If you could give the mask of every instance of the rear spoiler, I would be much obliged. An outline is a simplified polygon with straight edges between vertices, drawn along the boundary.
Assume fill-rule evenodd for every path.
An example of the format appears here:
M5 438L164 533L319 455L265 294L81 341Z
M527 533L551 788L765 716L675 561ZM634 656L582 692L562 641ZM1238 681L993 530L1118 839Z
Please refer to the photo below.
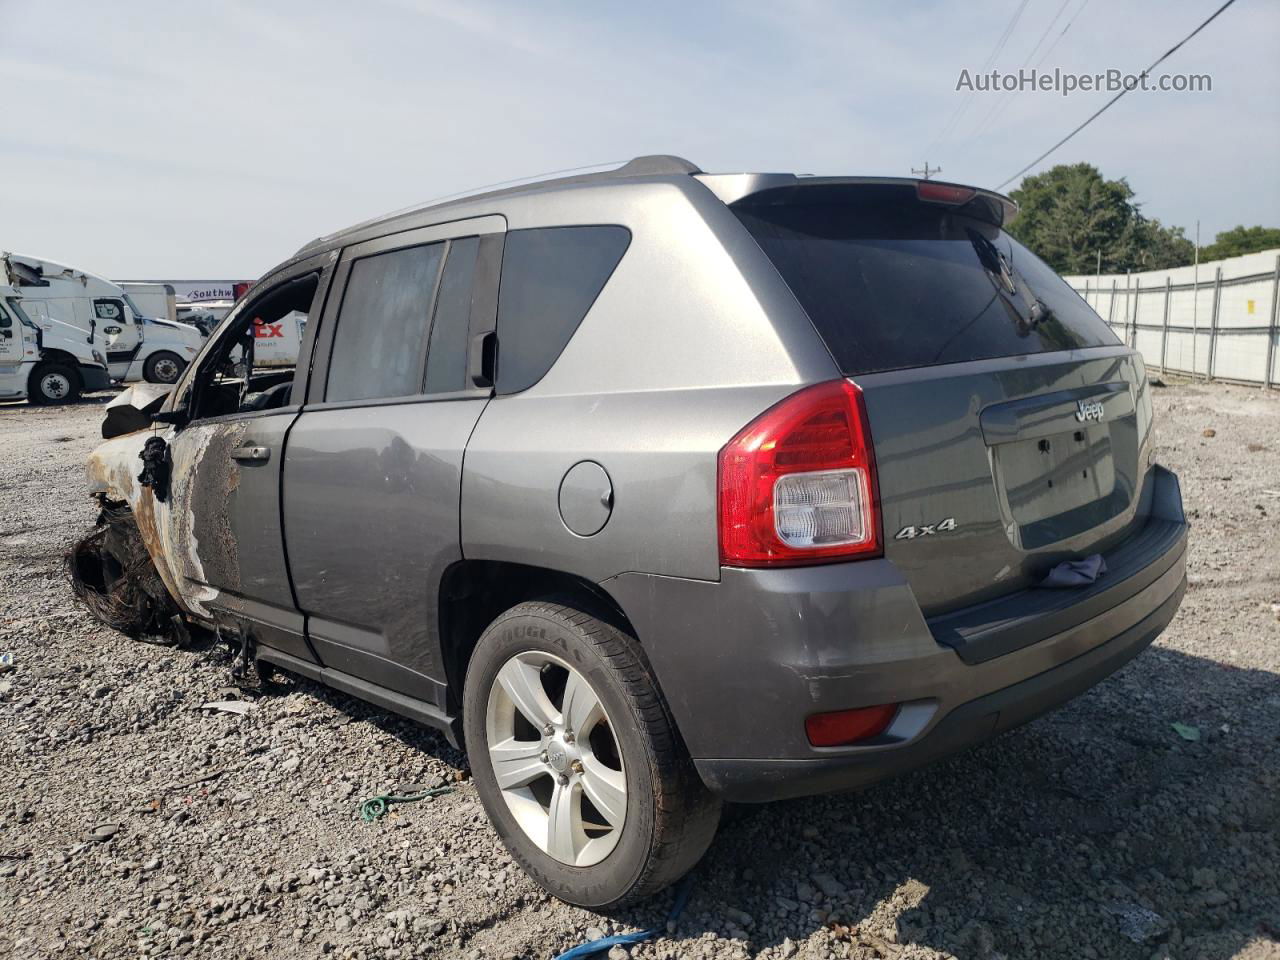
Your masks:
M996 226L1004 226L1011 222L1018 212L1017 204L1002 194L976 187L933 180L885 177L853 177L799 176L792 174L697 174L693 176L729 206L797 202L800 192L874 186L902 187L914 190L919 201L955 207L960 212Z

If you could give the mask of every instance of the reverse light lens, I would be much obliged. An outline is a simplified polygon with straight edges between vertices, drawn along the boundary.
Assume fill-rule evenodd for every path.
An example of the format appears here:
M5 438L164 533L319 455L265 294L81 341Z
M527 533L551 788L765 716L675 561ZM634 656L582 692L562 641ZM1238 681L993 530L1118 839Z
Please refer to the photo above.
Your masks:
M880 705L811 715L805 720L806 734L812 746L827 747L847 745L880 735L889 727L898 710L898 704Z
M719 519L721 563L731 566L801 565L880 554L876 481L869 429L859 387L845 379L814 385L788 397L753 421L722 449L719 456Z
M867 473L862 468L837 471L783 475L774 484L774 519L776 535L786 545L795 548L807 548L844 544L861 544L867 539L865 520L867 498Z

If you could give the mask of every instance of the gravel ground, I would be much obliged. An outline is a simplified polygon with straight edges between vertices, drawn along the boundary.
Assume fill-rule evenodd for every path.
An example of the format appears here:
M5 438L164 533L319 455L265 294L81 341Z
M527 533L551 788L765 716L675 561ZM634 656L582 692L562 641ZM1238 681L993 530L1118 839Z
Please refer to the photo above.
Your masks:
M405 957L550 957L587 937L663 924L670 897L604 917L550 900L517 869L486 822L461 756L434 733L302 680L254 701L245 716L200 711L228 683L229 654L213 646L181 651L134 643L94 623L73 600L61 572L61 554L94 520L80 468L97 437L101 402L61 409L0 406L0 651L13 654L13 668L0 679L0 956ZM1156 391L1162 459L1180 474L1191 519L1190 589L1175 623L1150 651L1068 707L972 752L863 793L732 809L696 876L688 909L664 937L632 950L632 957L1280 958L1280 617L1280 561L1272 532L1280 514L1280 397L1241 387L1183 384ZM355 813L357 801L405 783L453 786L453 792L364 824ZM87 832L106 822L120 827L108 840L86 840ZM1199 740L1180 737L1172 723L1196 726Z

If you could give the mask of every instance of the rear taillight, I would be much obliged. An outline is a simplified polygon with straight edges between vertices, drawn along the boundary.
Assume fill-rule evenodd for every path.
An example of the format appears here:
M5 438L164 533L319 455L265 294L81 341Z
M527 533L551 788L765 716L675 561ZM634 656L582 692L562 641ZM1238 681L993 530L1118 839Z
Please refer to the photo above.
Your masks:
M881 549L876 480L870 433L860 389L846 379L811 386L783 400L739 432L719 453L719 527L721 563L731 566L795 565L878 555Z

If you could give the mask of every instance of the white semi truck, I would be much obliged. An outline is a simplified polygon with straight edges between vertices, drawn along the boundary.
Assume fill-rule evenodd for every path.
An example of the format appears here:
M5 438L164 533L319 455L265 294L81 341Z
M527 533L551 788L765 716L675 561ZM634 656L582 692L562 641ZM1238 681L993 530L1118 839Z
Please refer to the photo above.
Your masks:
M41 328L23 311L19 290L8 284L0 283L0 400L28 399L31 403L54 404L73 402L82 392L106 389L110 383L105 357L83 333L82 329L54 320Z
M196 328L178 322L138 315L122 287L94 274L42 258L8 253L2 256L5 278L22 296L22 308L41 330L51 330L58 324L80 329L89 344L102 350L112 379L125 382L144 381L173 384L202 346L204 338Z

